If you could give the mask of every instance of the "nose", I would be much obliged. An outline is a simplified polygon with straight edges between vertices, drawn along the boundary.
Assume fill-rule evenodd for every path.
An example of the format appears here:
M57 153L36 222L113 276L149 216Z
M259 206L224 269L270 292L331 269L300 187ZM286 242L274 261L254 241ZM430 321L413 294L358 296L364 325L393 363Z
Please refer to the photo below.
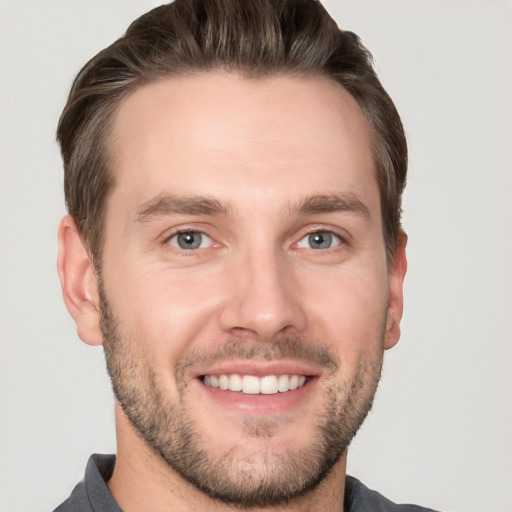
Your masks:
M250 253L240 259L231 270L228 298L224 304L220 316L221 327L224 331L236 336L251 336L263 341L271 341L277 334L287 332L298 334L304 330L306 323L306 317L302 302L301 294L294 281L294 272L285 256L280 256L277 251L268 250L265 255L262 251Z

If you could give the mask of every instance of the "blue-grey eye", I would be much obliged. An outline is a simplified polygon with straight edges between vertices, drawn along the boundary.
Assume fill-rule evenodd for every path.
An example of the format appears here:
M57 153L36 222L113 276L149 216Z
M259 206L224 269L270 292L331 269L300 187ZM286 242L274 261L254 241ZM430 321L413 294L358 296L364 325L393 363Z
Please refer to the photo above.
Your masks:
M205 248L210 246L212 242L211 238L207 235L201 232L197 231L189 231L185 232L181 232L174 235L168 240L170 244L183 250L192 250Z
M321 249L328 249L336 246L341 244L341 240L338 236L331 232L327 231L318 231L309 234L304 237L299 241L298 246L302 248Z

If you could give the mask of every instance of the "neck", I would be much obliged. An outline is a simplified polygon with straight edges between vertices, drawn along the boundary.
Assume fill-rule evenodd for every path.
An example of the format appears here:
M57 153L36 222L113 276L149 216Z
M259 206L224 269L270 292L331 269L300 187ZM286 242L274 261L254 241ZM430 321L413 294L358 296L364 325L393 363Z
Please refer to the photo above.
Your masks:
M111 494L124 512L169 512L176 511L185 512L201 510L208 510L212 512L233 512L239 507L220 502L209 497L189 483L179 475L137 435L118 403L116 403L116 428L118 449L114 471L108 484ZM247 512L254 510L261 512L284 512L288 511L301 512L342 512L346 471L346 452L340 458L327 476L315 489L284 504L270 507L254 509L243 509Z

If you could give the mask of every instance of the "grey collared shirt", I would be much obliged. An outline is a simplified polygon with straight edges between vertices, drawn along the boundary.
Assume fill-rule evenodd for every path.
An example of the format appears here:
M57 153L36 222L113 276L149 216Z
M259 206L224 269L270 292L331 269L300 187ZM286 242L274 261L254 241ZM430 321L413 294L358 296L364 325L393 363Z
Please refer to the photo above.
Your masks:
M108 488L107 483L113 472L115 461L115 455L107 455L93 454L87 464L84 480L76 486L67 500L54 510L54 512L123 512L112 496ZM353 477L347 476L345 490L344 512L435 512L435 511L414 505L396 505L378 493L365 487L361 482Z

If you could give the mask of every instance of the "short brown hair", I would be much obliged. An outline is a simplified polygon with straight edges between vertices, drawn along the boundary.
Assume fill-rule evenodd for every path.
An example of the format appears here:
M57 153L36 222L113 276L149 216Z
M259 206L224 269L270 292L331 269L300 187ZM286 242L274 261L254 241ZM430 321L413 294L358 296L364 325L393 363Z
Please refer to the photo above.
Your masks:
M115 177L107 158L108 130L113 114L121 99L138 87L153 80L174 75L221 68L254 77L280 73L328 77L339 83L355 98L371 126L387 256L390 260L396 248L400 228L401 200L407 173L407 145L401 121L393 102L382 86L372 66L372 57L354 33L341 30L318 0L176 0L172 3L155 8L133 22L125 35L91 59L76 77L58 125L57 138L61 146L65 173L64 184L67 207L95 259L99 261L102 247L106 199L114 184Z

